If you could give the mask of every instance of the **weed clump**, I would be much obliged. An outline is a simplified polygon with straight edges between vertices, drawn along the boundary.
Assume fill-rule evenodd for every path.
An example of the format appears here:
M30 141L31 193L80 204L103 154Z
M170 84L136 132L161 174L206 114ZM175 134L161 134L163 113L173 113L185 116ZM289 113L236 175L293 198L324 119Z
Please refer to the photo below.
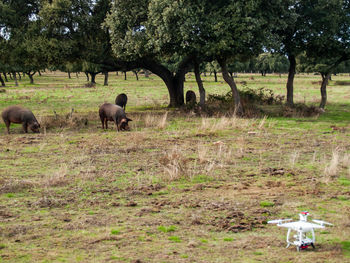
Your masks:
M258 106L264 105L281 105L284 100L284 96L279 95L275 95L271 89L263 88L255 89L249 88L245 85L243 89L239 91L240 96L244 111L243 117L253 118L254 117L258 117L266 115L263 109ZM203 112L210 116L217 115L232 115L235 113L234 100L232 94L232 90L227 93L222 95L214 94L209 95L205 107L199 107ZM195 110L196 113L196 107Z
M315 106L308 106L304 104L294 104L294 106L293 107L286 105L285 104L282 108L282 112L280 115L284 117L308 117L319 116L322 112L323 114L324 110Z

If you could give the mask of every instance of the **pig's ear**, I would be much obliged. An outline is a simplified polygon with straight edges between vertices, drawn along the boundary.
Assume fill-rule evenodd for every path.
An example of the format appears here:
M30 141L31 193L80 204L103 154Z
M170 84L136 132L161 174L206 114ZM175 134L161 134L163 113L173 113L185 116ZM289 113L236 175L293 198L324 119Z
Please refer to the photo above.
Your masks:
M132 119L127 118L127 121L132 121Z

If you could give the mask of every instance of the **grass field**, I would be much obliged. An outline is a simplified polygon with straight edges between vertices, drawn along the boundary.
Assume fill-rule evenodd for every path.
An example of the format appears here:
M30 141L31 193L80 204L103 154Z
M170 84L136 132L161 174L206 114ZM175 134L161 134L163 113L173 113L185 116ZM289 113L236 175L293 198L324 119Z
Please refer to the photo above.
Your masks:
M83 75L69 79L66 74L57 72L35 76L35 84L30 85L28 78L22 79L18 88L10 81L0 94L0 110L17 103L31 109L43 126L40 134L22 134L21 125L11 125L11 135L6 135L4 122L0 121L0 262L318 262L350 262L350 83L348 75L334 76L328 88L329 101L324 114L308 118L265 117L252 119L228 117L200 117L192 113L167 108L168 93L162 81L152 74L150 78L141 77L137 82L132 74L125 82L122 75L110 74L109 86L85 87L86 79ZM295 247L285 248L285 229L265 224L267 220L279 218L295 218L302 210L309 210L311 218L332 222L335 226L316 232L316 250L310 249L297 253ZM121 91L128 94L127 116L132 119L130 132L117 133L112 124L108 131L103 131L98 116L98 106L105 102L112 102ZM318 106L320 75L298 75L295 82L295 101ZM251 88L270 88L277 94L284 95L286 76L271 75L266 77L240 74L236 80L240 88L244 84ZM204 77L204 85L208 94L226 94L230 88L221 81L214 83L212 75ZM198 93L193 74L187 74L185 90L191 89ZM102 76L98 76L97 83L103 83Z

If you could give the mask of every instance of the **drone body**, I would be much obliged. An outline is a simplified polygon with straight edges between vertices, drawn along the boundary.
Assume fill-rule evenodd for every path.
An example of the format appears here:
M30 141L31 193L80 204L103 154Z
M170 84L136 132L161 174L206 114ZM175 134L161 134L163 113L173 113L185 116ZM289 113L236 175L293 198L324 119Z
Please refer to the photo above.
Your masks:
M306 211L304 211L299 214L300 220L293 222L288 222L293 219L281 219L268 221L268 223L273 224L277 224L277 226L282 227L288 228L287 237L286 239L287 243L287 249L291 245L296 246L298 252L302 249L306 249L310 244L314 249L315 238L315 234L314 229L325 228L324 224L325 225L332 225L332 224L319 220L311 220L316 223L307 222L307 217L310 213ZM296 239L291 242L289 238L292 230L298 233L292 237ZM311 238L307 236L308 232L311 232Z

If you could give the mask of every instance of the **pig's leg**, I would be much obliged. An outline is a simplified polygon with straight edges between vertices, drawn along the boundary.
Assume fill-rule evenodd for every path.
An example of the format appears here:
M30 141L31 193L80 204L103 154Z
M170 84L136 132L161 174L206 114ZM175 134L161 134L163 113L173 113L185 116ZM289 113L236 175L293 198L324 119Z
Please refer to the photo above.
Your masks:
M10 134L9 128L10 126L10 121L9 120L5 120L4 118L4 122L5 124L7 129L7 133Z
M25 121L22 125L23 129L25 133L28 133L28 125Z
M109 119L105 118L105 126L108 131L108 120Z
M116 118L114 115L113 119L116 126L118 133L119 131L119 127L118 122L119 124L119 118Z
M102 129L104 129L104 118L100 117L100 118L102 125Z

